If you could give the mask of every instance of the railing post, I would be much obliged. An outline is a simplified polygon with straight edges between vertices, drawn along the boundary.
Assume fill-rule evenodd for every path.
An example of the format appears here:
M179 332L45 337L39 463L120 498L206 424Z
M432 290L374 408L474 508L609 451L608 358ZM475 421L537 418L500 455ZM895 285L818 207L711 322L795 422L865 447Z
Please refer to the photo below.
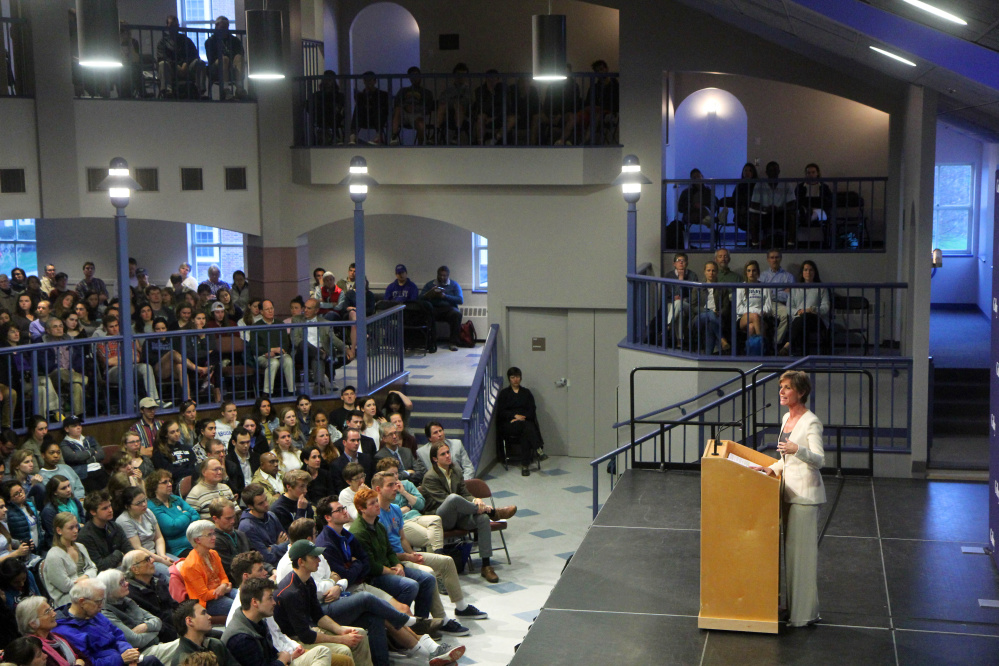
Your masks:
M117 276L119 288L120 322L120 329L122 340L119 352L119 382L123 393L122 400L122 412L128 414L136 413L134 362L134 332L127 315L130 311L130 283L128 265L128 240L127 219L123 207L116 207L115 220L115 227L117 251Z
M356 308L355 348L356 352L355 361L357 365L357 391L359 395L366 395L368 390L367 343L367 323L366 304L367 286L365 269L364 216L362 202L355 202L354 217L355 280Z

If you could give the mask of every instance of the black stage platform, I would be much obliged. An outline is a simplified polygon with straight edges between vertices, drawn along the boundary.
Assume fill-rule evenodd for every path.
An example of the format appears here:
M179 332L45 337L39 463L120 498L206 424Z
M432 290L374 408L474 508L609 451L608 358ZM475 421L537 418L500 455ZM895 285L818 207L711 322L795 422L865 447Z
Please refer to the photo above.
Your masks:
M819 526L830 520L819 550L819 593L822 623L805 629L782 629L779 636L699 630L699 473L628 470L615 488L568 565L512 662L516 666L599 664L808 664L999 664L999 608L980 608L978 599L999 599L999 577L989 555L962 553L962 546L986 546L989 487L985 484L885 479L825 479L828 497Z

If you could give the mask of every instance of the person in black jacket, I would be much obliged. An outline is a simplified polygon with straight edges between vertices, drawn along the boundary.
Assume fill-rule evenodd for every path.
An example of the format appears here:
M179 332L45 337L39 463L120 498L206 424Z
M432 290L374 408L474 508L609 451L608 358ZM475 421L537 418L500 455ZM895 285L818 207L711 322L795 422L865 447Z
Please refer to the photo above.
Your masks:
M227 577L231 581L236 580L232 572L232 561L238 555L252 550L248 537L244 532L235 529L238 511L234 503L226 498L218 497L209 504L209 518L215 524L216 544L214 549L218 554Z
M523 476L527 476L531 473L529 468L536 454L542 461L547 457L544 453L544 442L538 426L535 401L530 390L521 386L522 374L521 370L515 366L508 369L507 374L510 385L501 390L497 398L495 409L496 419L500 434L509 444L515 442L519 445Z
M292 522L300 518L314 518L314 512L306 495L311 478L310 474L302 469L289 471L283 475L282 480L286 491L277 497L270 505L270 510L278 519L284 531L288 531Z
M121 564L128 583L128 595L139 607L163 621L158 635L161 642L167 642L177 639L177 634L173 626L172 615L178 604L171 596L167 585L155 575L154 564L148 552L139 548L126 553Z
M89 492L85 497L83 503L84 510L89 517L85 525L81 526L77 540L84 545L99 571L115 568L121 564L126 553L133 549L121 526L114 519L110 495L106 489Z
M157 443L152 456L153 463L156 468L169 471L173 477L175 494L178 490L180 481L187 476L194 476L196 472L196 461L194 453L191 447L181 441L181 432L179 424L173 420L166 420L158 431Z
M249 482L255 470L252 461L250 449L252 435L242 426L238 426L233 430L224 462L227 478L227 484L237 497L241 495L242 491Z

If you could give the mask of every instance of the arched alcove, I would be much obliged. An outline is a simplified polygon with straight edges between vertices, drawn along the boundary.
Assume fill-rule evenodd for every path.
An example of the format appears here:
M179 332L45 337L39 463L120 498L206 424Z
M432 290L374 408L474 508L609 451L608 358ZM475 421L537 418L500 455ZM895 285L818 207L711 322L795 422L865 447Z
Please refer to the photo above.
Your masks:
M727 91L716 88L705 88L692 93L682 101L675 111L672 144L674 152L674 178L686 179L691 169L696 168L700 169L705 178L739 178L746 159L748 123L747 112L739 99Z
M351 74L359 74L369 70L379 73L402 74L411 66L420 66L420 29L413 15L400 5L390 2L377 2L362 9L353 20L350 30L350 42Z

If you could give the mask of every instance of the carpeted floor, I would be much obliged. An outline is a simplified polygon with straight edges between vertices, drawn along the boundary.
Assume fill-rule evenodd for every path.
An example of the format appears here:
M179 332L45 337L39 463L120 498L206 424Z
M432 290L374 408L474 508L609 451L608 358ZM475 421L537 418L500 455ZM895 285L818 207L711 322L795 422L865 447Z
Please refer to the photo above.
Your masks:
M991 330L989 320L979 311L952 311L931 309L930 320L930 352L936 368L987 368L990 364Z

